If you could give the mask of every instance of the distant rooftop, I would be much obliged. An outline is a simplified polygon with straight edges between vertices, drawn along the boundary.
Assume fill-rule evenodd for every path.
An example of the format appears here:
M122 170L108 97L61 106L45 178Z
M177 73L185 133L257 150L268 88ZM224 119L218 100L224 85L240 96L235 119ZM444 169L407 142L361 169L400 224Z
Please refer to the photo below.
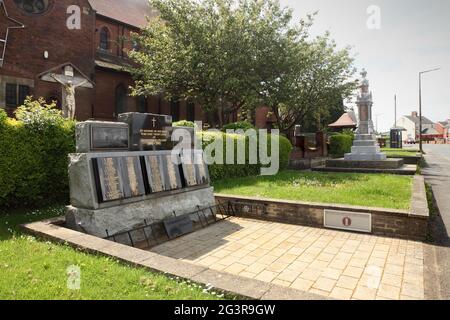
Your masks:
M334 123L329 125L329 127L334 128L356 128L357 124L357 122L355 114L353 111L350 111L345 113Z
M409 116L403 116L416 124L419 124L420 122L420 117L419 117L417 112L411 112L413 113ZM423 116L422 117L422 124L434 124L434 122L427 118Z
M99 15L139 28L145 27L147 23L147 17L155 17L155 11L150 6L148 0L89 0L90 5L97 13Z

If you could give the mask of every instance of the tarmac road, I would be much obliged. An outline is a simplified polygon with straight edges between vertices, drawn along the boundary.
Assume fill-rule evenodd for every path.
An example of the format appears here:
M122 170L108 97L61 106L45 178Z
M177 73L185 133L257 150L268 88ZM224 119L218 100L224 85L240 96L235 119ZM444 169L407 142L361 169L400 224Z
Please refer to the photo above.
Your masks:
M426 165L422 170L426 182L432 186L433 191L436 204L439 210L439 215L431 217L430 230L430 241L425 252L425 291L427 299L450 299L450 199L450 145L424 145Z

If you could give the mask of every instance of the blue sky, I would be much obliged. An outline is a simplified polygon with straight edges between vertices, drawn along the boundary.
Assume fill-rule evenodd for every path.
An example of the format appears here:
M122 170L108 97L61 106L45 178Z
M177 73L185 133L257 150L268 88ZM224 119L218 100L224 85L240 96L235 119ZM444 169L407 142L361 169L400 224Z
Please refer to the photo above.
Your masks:
M374 116L379 113L379 130L387 131L394 124L394 93L398 96L398 115L409 114L418 108L418 71L441 67L441 71L425 75L423 79L423 114L435 122L450 118L450 0L383 0L377 1L353 0L280 0L283 5L293 8L295 17L297 19L315 11L319 12L312 30L312 35L319 35L328 30L340 47L351 46L356 59L354 64L359 70L366 67L374 96ZM367 26L367 21L370 17L366 10L372 5L380 7L381 29L370 30Z

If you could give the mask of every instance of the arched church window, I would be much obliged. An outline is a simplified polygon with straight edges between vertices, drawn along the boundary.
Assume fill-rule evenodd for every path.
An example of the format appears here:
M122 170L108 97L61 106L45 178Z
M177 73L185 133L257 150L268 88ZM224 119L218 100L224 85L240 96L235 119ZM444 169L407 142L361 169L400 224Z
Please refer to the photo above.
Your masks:
M49 7L50 3L50 0L14 0L16 6L26 13L31 14L41 14L47 11Z
M115 115L116 117L120 114L128 112L127 111L127 91L126 87L122 84L121 84L116 87L115 94Z
M142 113L146 113L147 111L147 98L144 96L138 96L137 99L137 106L138 112Z
M107 28L105 27L103 27L100 32L100 49L105 50L105 51L109 50L109 32Z

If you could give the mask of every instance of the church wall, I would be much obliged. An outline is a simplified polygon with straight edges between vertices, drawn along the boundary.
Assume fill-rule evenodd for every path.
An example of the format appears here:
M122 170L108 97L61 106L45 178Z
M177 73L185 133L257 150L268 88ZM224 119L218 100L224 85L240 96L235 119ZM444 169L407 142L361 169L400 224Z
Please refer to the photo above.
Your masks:
M30 93L36 97L42 96L46 98L58 94L58 98L61 98L61 85L45 83L37 78L39 74L66 62L71 62L89 77L93 76L94 68L93 53L93 27L95 20L95 13L89 10L90 7L87 0L49 0L49 9L41 14L28 14L17 7L13 0L4 0L9 16L25 25L24 29L10 29L3 67L0 70L0 107L5 106L5 98L4 94L6 83L18 84L25 83L30 87ZM68 30L66 23L68 16L66 8L71 5L78 5L81 10L81 30ZM90 111L90 94L80 93L80 98L77 93L78 100L82 105L77 113L87 115ZM6 19L0 19L0 30L4 29ZM48 51L48 58L44 57L44 51Z

